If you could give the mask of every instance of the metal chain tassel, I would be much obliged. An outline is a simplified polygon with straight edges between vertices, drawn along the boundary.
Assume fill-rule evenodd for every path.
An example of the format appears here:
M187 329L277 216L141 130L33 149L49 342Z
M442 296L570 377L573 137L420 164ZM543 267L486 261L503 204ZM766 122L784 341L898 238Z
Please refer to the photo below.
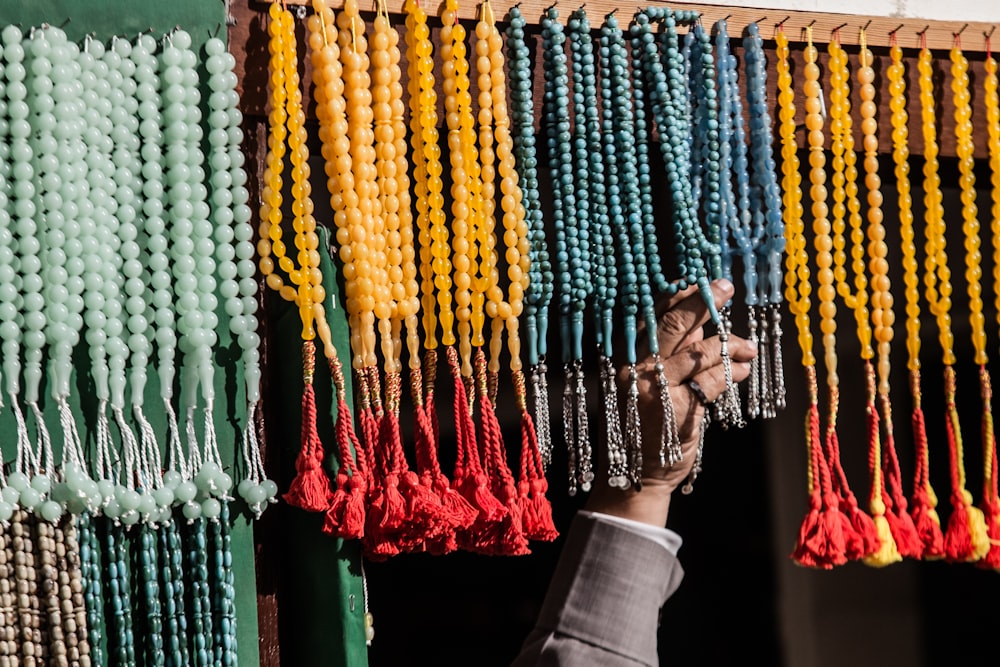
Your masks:
M672 467L681 461L683 457L676 414L669 390L669 382L665 374L665 370L660 358L656 355L655 362L660 399L663 411L663 419L659 455L659 463L661 467Z
M573 363L573 370L575 382L575 412L577 456L577 468L580 489L585 492L589 492L594 478L592 459L592 451L589 434L589 422L586 397L585 377L581 359L576 359Z
M721 357L725 375L726 387L725 392L715 401L716 413L715 418L725 430L731 427L742 428L746 425L743 418L738 386L733 382L732 361L728 348L728 339L731 328L731 323L729 309L725 308L720 312L721 320L719 330L719 335L721 347Z
M774 402L773 372L770 351L770 334L766 311L762 310L758 314L760 319L759 324L760 337L757 342L758 354L754 361L759 360L760 374L759 378L760 386L760 416L766 419L773 418L776 414Z
M630 480L637 490L641 490L641 476L643 463L642 452L642 440L640 419L638 407L638 396L637 375L635 365L631 364L629 370L629 387L626 404L625 439L627 453L630 461L628 465Z
M694 464L690 472L686 481L681 490L684 495L690 495L694 490L693 486L695 481L702 470L703 454L704 448L705 434L711 422L711 415L707 409L703 416L699 429L699 441Z
M564 438L566 445L568 461L568 494L573 497L577 491L577 480L576 439L574 413L575 406L573 369L572 365L567 363L564 367L564 379L562 413L563 420Z
M529 374L533 397L535 416L536 431L540 456L542 460L543 472L547 471L552 459L552 450L551 431L549 419L550 415L548 396L547 377L547 370L545 362L541 360L531 370Z
M609 465L608 484L613 488L627 489L631 484L628 467L627 454L624 444L618 402L618 396L616 374L611 359L605 356L600 357L600 376L603 395L605 438L607 448Z
M747 407L747 414L752 420L760 415L762 410L761 401L761 394L762 376L766 374L766 366L762 375L761 369L761 355L757 355L751 362L750 375L748 384ZM749 330L748 337L751 343L759 347L760 339L758 331L757 307L750 305L748 309L748 324Z
M781 315L779 305L771 305L768 310L770 322L770 334L769 338L771 357L771 372L772 398L775 410L783 410L786 406L786 392L783 369Z

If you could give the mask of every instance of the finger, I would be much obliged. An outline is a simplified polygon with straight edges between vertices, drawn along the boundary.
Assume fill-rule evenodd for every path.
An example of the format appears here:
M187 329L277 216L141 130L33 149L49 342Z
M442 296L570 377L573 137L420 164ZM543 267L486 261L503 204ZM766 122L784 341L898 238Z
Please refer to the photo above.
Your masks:
M698 402L714 403L727 390L727 383L724 368L720 365L715 365L694 375L681 385L690 390ZM733 382L738 383L744 380L749 376L750 366L749 362L733 362L732 367L732 376Z
M706 339L698 340L681 348L677 352L662 360L664 371L668 380L675 383L682 382L712 367L722 365L721 341L717 335ZM757 346L743 338L731 335L728 341L728 348L730 359L735 363L748 362L757 356Z
M702 328L710 320L710 312L702 294L696 288L690 288L684 292L684 298L679 301L667 302L658 316L658 341L661 356L668 356L678 350L692 333ZM716 308L721 308L732 297L734 290L732 283L724 279L719 279L710 284Z

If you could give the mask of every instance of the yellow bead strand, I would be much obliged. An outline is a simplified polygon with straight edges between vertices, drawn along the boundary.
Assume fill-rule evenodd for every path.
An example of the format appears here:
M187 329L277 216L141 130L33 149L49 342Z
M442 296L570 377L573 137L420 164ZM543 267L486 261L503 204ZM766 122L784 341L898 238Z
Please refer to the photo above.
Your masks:
M993 254L994 264L993 273L998 321L1000 321L1000 100L998 94L998 66L995 58L990 53L984 64L986 75L984 82L986 117L986 124L988 132L988 149L991 179L991 228L993 243Z
M291 13L273 5L270 10L270 67L271 77L269 149L266 159L265 183L261 213L260 239L258 243L259 265L268 285L284 298L298 305L302 326L302 340L313 340L315 336L313 304L326 298L319 267L318 241L309 181L308 150L297 68L296 41ZM282 239L282 170L286 139L291 166L293 227L297 252L297 266L288 255ZM278 267L288 275L291 285L287 285L275 269L272 253L278 260Z
M473 195L475 228L473 241L479 251L479 267L473 280L472 295L472 344L478 348L485 344L483 332L485 321L485 293L494 280L495 263L493 256L495 241L495 182L496 174L494 140L493 90L490 36L492 27L487 18L487 13L491 13L490 5L485 1L481 6L479 20L476 25L476 39L475 46L479 111L478 115L480 176L480 193Z
M943 201L939 171L937 134L932 63L932 55L929 49L922 48L918 57L918 81L920 92L922 127L924 146L924 168L925 247L924 274L925 294L929 309L935 316L944 365L949 366L955 363L950 313L952 291L946 251Z
M379 279L375 220L378 214L375 159L371 84L364 23L359 16L356 0L347 0L338 18L340 54L342 63L348 124L347 164L337 166L345 204L348 243L340 247L340 256L343 263L349 320L352 332L353 366L358 370L376 365L376 339L375 326ZM348 167L347 171L340 171L339 166Z
M865 235L857 182L857 157L854 144L850 97L850 76L848 56L838 42L831 42L830 57L831 84L836 79L835 87L831 92L831 101L836 91L839 103L831 102L831 129L836 122L838 132L833 137L833 148L835 157L833 238L834 252L834 275L837 291L847 307L853 310L857 335L861 345L861 358L865 360L873 359L874 353L871 343L871 327L869 319L868 284L866 262ZM851 254L854 279L853 291L847 280L844 232L844 216L846 212L851 232ZM846 200L846 211L836 200L840 195ZM837 164L836 156L838 149L842 156L843 164ZM842 187L837 177L842 177Z
M471 289L477 254L476 245L469 240L474 239L473 200L473 187L479 172L468 75L469 65L466 55L466 30L457 20L458 0L450 0L442 13L441 45L442 69L444 82L446 122L452 182L452 208L451 243L455 309L462 377L468 379L472 378L471 313Z
M421 289L423 313L424 348L431 351L437 348L437 328L441 326L441 343L448 346L454 345L451 268L449 238L444 207L441 155L438 131L437 97L434 73L433 49L426 15L415 0L409 0L414 23L413 34L415 46L418 94L410 99L414 155L416 161L418 140L420 148L420 162L425 166L426 182L425 195L421 197L420 181L416 182L420 259L422 282ZM454 22L455 10L450 10L450 19Z
M888 70L893 149L894 172L898 194L898 203L907 318L906 323L907 336L906 343L908 354L907 366L910 371L920 371L920 327L919 280L913 224L914 220L912 206L911 185L909 176L908 119L906 108L906 94L905 71L902 61L902 49L894 43L890 49L890 63Z
M391 25L383 2L379 2L372 41L373 87L373 111L375 135L376 168L378 173L377 194L381 216L375 216L375 231L376 255L378 263L377 314L384 368L387 374L399 373L401 369L398 346L400 317L398 304L405 298L402 271L402 256L400 226L400 194L403 190L397 161L394 116L402 116L402 88L400 84L398 33Z
M497 171L500 178L500 186L503 233L508 284L506 298L499 283L498 251L490 245L490 284L487 290L486 314L493 321L489 370L494 373L499 372L499 358L502 334L505 328L511 370L516 374L522 372L518 326L523 307L523 295L528 286L530 263L528 225L513 154L513 138L510 131L510 120L506 102L506 86L502 48L503 42L496 25L492 9L487 0L486 5L489 30L489 59L492 67L490 78L492 86L491 99L495 130L496 154L498 161Z
M828 385L835 388L838 384L836 346L836 311L832 249L831 228L828 215L825 161L822 103L820 97L821 91L819 79L820 71L817 62L817 50L812 41L812 34L810 29L805 50L804 87L807 137L809 148L811 210L813 219L814 247L816 255L819 308Z
M275 3L269 10L269 116L268 152L265 158L258 246L258 264L267 285L288 301L294 302L298 296L292 285L285 285L282 276L275 271L275 257L278 261L278 267L287 273L292 268L291 260L287 258L282 236L283 172L287 133L287 91L285 79L288 42L295 34L288 29L291 24L291 15Z
M982 274L978 214L976 202L975 176L973 172L975 166L972 121L971 97L969 89L968 62L957 44L950 51L955 122L956 148L959 165L966 270L965 275L970 312L969 316L975 363L981 366L987 364L985 324L981 287Z
M779 121L779 133L781 137L783 218L785 225L786 252L785 295L789 309L795 317L802 365L807 368L815 366L816 362L813 351L813 340L810 325L810 275L804 230L800 167L798 157L798 147L795 135L796 129L794 95L789 59L789 49L787 37L779 26L775 36L777 57Z
M878 146L874 76L872 52L867 48L865 31L861 29L860 38L861 46L858 79L861 102L860 109L862 120L861 126L863 138L865 182L867 193L867 213L868 267L871 277L871 316L878 356L878 390L880 395L887 397L890 389L890 350L893 337L894 313L888 273L888 247L885 240L884 218L882 208L881 181L878 172ZM888 429L892 424L886 423Z

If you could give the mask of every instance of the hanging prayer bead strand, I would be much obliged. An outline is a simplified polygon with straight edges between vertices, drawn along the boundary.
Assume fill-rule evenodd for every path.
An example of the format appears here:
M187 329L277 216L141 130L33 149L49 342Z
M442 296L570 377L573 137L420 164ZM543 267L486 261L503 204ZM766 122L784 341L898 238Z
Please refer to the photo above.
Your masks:
M918 557L923 548L907 509L896 451L890 401L890 352L893 335L894 316L887 261L888 247L885 241L885 228L883 224L881 181L878 174L878 145L873 61L873 55L867 47L866 32L862 29L860 35L861 48L859 58L858 81L860 89L865 181L867 193L867 209L868 269L871 276L871 313L877 356L877 392L885 436L882 465L885 488L883 492L895 539L901 555L905 557Z
M233 69L236 61L219 38L211 38L205 45L211 93L208 101L211 112L208 116L211 152L208 162L212 170L212 218L215 225L216 256L220 295L226 300L224 306L229 319L229 330L241 349L241 358L246 386L247 414L243 434L244 463L247 469L245 479L240 482L239 492L258 518L269 502L275 502L276 484L266 477L257 440L257 410L260 399L260 340L255 312L257 308L253 232L250 222L251 211L247 205L246 173L243 168L241 114L238 107L237 81Z
M523 313L524 293L529 284L530 256L529 229L518 172L515 167L514 147L508 110L502 41L491 6L487 2L484 12L488 28L492 112L495 124L497 168L500 184L504 253L508 285L505 295L494 277L487 291L486 314L493 320L493 334L491 340L491 366L498 357L501 327L506 332L515 399L520 412L521 430L521 460L520 473L516 490L505 461L506 453L501 439L495 441L494 464L501 474L504 489L495 491L508 508L510 523L505 523L504 553L516 553L522 549L514 514L521 511L524 535L529 539L550 541L558 535L551 519L551 508L545 494L547 490L534 422L528 409L519 330L519 319ZM499 267L498 251L491 246L490 266Z
M530 263L531 271L525 295L525 319L530 383L534 400L535 418L543 470L551 463L552 449L546 363L548 310L553 290L554 279L546 239L538 189L536 143L529 48L525 41L525 21L518 7L510 9L507 37L509 70L512 92L511 119L515 156L530 233ZM592 157L592 165L602 165L599 143Z
M12 204L15 198L13 175L14 162L11 156L14 135L30 133L30 127L22 117L25 111L22 104L26 91L21 74L23 70L19 57L23 51L20 44L21 32L15 27L7 27L0 34L0 44L3 48L2 56L3 72L0 82L4 102L0 125L0 149L3 157L0 161L0 245L0 335L3 360L4 391L8 396L17 427L16 446L16 466L10 477L16 479L14 473L20 472L25 451L29 449L23 414L19 405L21 365L21 343L23 335L23 319L20 314L23 301L17 255L17 242L13 229ZM18 503L20 492L0 472L0 517L5 521L10 520ZM13 77L9 70L13 63Z
M987 125L987 140L991 179L991 235L994 265L993 271L995 304L1000 304L1000 211L1000 97L998 93L997 63L991 52L990 37L986 37L987 52L984 67L986 74L983 86ZM996 570L1000 565L1000 550L995 542L1000 536L1000 498L998 492L997 454L995 438L991 438L984 454L984 487L982 505L991 541L991 549L981 563ZM992 432L992 418L989 426ZM987 414L984 410L984 420Z
M423 310L424 356L420 376L416 375L417 355L411 358L411 382L417 408L417 449L418 469L424 484L432 487L440 499L448 518L448 528L442 527L440 534L427 540L427 549L433 553L447 553L457 548L455 531L467 528L475 518L475 509L456 490L441 469L437 451L438 429L434 398L437 362L438 305L443 313L450 312L450 262L447 250L447 229L444 223L442 169L437 127L437 96L435 88L433 50L426 14L415 0L410 0L406 7L408 24L407 39L412 39L414 58L407 57L416 75L411 75L411 118L416 204L421 278L421 305ZM447 328L442 317L442 343L451 320ZM423 381L422 387L414 382L421 377Z
M82 324L83 259L77 216L91 209L86 182L85 147L82 138L86 125L79 67L74 52L78 48L69 43L61 30L47 25L37 33L48 58L39 62L33 83L35 89L60 90L61 95L39 92L35 102L42 102L63 125L58 137L51 130L41 131L35 142L40 191L39 219L44 229L42 278L45 286L46 336L49 349L49 376L54 380L50 391L58 406L63 434L62 474L71 475L77 492L83 492L83 498L76 496L73 511L81 511L86 500L83 470L82 447L73 414L68 405L72 367L72 355ZM51 498L40 507L50 521L56 520L63 509L60 503ZM57 495L63 500L65 485L56 476L56 471L48 470ZM78 209L78 202L84 206L82 211Z
M980 392L983 403L981 425L984 452L995 448L992 420L990 377L986 365L988 361L981 283L982 274L978 212L976 204L974 144L973 139L971 97L969 86L968 62L962 51L959 37L955 36L955 43L950 51L956 144L962 207L961 212L963 223L965 277L969 307L969 322L975 362L979 367ZM963 560L978 560L988 554L989 542L979 532L983 527L980 523L984 521L980 509L969 507L969 522L975 521L976 525L973 541L974 552L963 554ZM964 524L961 533L956 533L950 524L945 537L948 557L953 559L955 541L960 539L965 549ZM958 449L955 454L964 497L964 464L962 451Z
M640 432L637 405L633 404L635 396L631 382L635 362L635 335L628 322L641 318L654 364L663 413L659 452L660 467L677 464L682 458L676 420L665 374L659 355L656 317L652 292L653 284L662 279L658 251L646 228L642 203L641 173L637 165L639 158L636 144L635 101L624 36L615 14L607 16L601 31L602 65L606 48L611 98L603 100L612 108L612 124L622 204L621 216L612 215L612 220L619 222L619 237L622 242L623 260L625 247L630 250L631 263L624 261L621 269L627 274L632 270L637 280L633 288L629 280L625 280L626 307L626 346L630 377L629 395L627 399L625 429L627 437L626 457L631 460L631 470L623 480L620 474L613 480L621 488L626 480L630 484L638 484L641 476L641 439L628 434ZM643 134L647 133L643 114Z
M946 558L953 561L977 560L988 552L989 546L985 521L979 509L973 506L971 494L965 489L965 480L961 429L955 400L954 341L950 318L952 288L946 247L943 201L939 171L937 134L932 59L931 51L922 45L918 58L918 66L924 145L925 261L924 284L929 308L936 318L944 368L945 424L949 447L952 510L945 533L944 549Z
M461 287L457 277L463 267L455 264L456 256L447 261L436 261L436 285L438 289L439 317L442 327L442 343L449 346L447 350L448 362L454 385L454 410L458 452L452 484L478 512L474 523L469 526L465 534L476 541L476 537L485 535L486 526L497 525L506 517L506 510L489 489L489 480L479 455L475 427L469 410L470 402L462 377L459 354L454 347L455 339L451 329L451 277L441 279L443 272L455 266L456 278L454 284L457 291ZM448 0L442 8L441 52L446 121L449 132L448 145L452 155L463 147L452 144L461 136L451 128L458 128L462 110L470 103L467 80L468 64L465 58L465 29L457 20L458 0ZM449 237L443 218L440 225L435 225L432 234L437 250L435 260L449 259L447 241ZM461 238L467 230L453 224L452 249L463 249ZM463 163L471 156L462 155ZM453 199L461 199L456 195L453 186ZM459 181L453 173L453 181Z
M802 364L805 370L809 395L809 405L805 421L806 444L809 456L807 469L808 475L809 510L803 520L792 558L802 566L829 569L844 562L843 543L831 543L824 528L831 523L830 517L836 518L830 500L829 472L822 448L813 340L809 318L811 289L807 245L804 230L800 166L796 138L796 119L795 99L790 69L788 40L780 24L776 32L777 78L783 181L783 208L787 252L785 278L786 298L795 317Z
M767 77L766 58L758 27L755 23L750 23L743 44L746 76L747 104L749 115L749 148L751 156L752 180L763 193L764 216L765 220L764 235L765 240L758 252L758 265L767 266L767 277L760 276L766 312L761 312L760 333L761 351L770 363L760 362L763 384L761 414L766 418L775 416L776 411L785 408L785 390L783 364L781 319L782 279L781 263L785 248L781 197L773 154L772 124L767 99Z
M846 494L846 490L838 482L844 477L833 474L840 471L836 429L839 391L838 359L836 353L836 311L832 249L831 229L827 201L822 104L816 48L813 44L811 30L807 29L805 81L803 91L805 98L806 126L809 149L809 171L811 207L813 219L814 246L817 269L817 295L820 306L820 328L823 335L824 358L827 376L828 412L824 446L815 456L824 458L819 473L822 477L831 476L831 490ZM842 537L843 543L827 538L833 565L844 562L848 557L868 556L867 549L854 547L856 532ZM836 496L828 502L827 513L843 524L843 516L839 507L841 499Z
M919 354L921 345L919 278L913 222L911 187L909 175L908 116L906 109L906 85L902 60L902 50L895 42L890 49L890 65L887 70L889 85L893 148L894 174L897 186L901 244L907 317L906 321L909 383L913 406L911 420L916 448L916 460L913 495L910 511L922 548L921 559L938 558L943 554L943 537L936 508L937 499L929 480L929 452L922 403Z
M346 105L337 30L333 13L324 0L317 0L314 4L315 15L308 20L309 40L314 70L314 95L328 185L339 244L350 243L341 238L346 232L344 197L338 169L350 169L350 157L345 166L341 161L349 143L347 136ZM317 329L336 392L337 410L335 433L339 457L337 485L324 521L324 531L344 538L355 539L362 537L364 529L366 496L368 488L368 467L366 454L354 431L353 416L347 402L347 388L339 355L332 343L330 328L326 321L323 299L316 299L313 306L316 316Z
M11 118L12 199L14 215L13 227L16 242L21 284L23 323L22 351L24 362L24 402L34 416L38 451L29 443L26 432L22 436L23 445L19 447L19 463L23 446L29 460L28 477L23 484L13 474L10 481L14 487L23 486L20 501L22 507L32 512L46 500L42 491L34 486L34 478L43 479L42 469L51 463L51 448L47 447L48 433L38 405L46 322L45 301L42 289L41 239L44 231L40 224L44 219L39 213L36 201L40 185L36 185L37 169L34 163L35 151L29 139L33 127L44 128L51 132L56 122L54 115L48 111L35 112L38 94L37 89L25 85L27 67L32 67L34 57L51 67L46 51L42 52L47 43L40 30L34 31L27 41L21 41L20 30L12 32L5 51L8 98L14 97L15 103L8 102L8 112ZM45 115L40 121L35 122L35 115Z
M308 154L299 80L294 22L290 11L273 3L269 9L270 63L270 88L269 140L262 198L258 264L268 286L297 307L302 325L303 348L302 445L296 460L296 475L283 497L286 502L309 511L325 511L330 505L332 493L324 465L325 453L317 432L313 382L315 358L315 305L324 298L318 267L318 241L310 196ZM298 265L286 253L286 247L282 239L282 175L286 151L292 168L293 222ZM286 285L281 275L276 272L272 252L278 260L278 267L287 275L291 284Z
M572 180L570 166L560 164L564 157L570 155L567 143L569 135L569 107L564 29L558 20L558 13L554 6L546 10L542 18L542 35L545 82L544 109L548 149L550 158L549 168L553 199L553 224L555 236L557 278L559 282L560 336L563 351L564 381L562 413L564 438L566 443L568 463L568 494L575 495L579 487L578 471L582 465L580 459L587 433L577 433L575 389L572 367L569 362L572 348L569 338L568 316L573 292L570 271L567 228L569 216L566 206L573 194L566 191Z

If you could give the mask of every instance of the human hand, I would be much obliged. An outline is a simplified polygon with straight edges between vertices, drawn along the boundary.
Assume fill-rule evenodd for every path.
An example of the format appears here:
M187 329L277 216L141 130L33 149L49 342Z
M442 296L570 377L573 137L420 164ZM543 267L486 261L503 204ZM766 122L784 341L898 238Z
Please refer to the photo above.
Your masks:
M704 326L709 320L709 311L700 293L693 287L664 298L658 305L658 339L661 363L668 382L681 445L682 460L672 466L661 467L659 451L664 418L657 380L656 360L644 344L640 349L640 361L636 364L643 447L642 490L611 488L607 482L607 461L602 461L601 472L587 504L587 509L660 526L665 526L671 494L689 475L695 462L706 406L690 383L694 382L709 404L726 391L726 381L721 352L721 342L718 336L704 337ZM757 348L745 339L730 334L728 344L734 382L741 382L749 376L750 362L757 354ZM711 286L717 308L721 308L733 295L734 287L728 280L716 280ZM627 368L619 383L627 382Z

